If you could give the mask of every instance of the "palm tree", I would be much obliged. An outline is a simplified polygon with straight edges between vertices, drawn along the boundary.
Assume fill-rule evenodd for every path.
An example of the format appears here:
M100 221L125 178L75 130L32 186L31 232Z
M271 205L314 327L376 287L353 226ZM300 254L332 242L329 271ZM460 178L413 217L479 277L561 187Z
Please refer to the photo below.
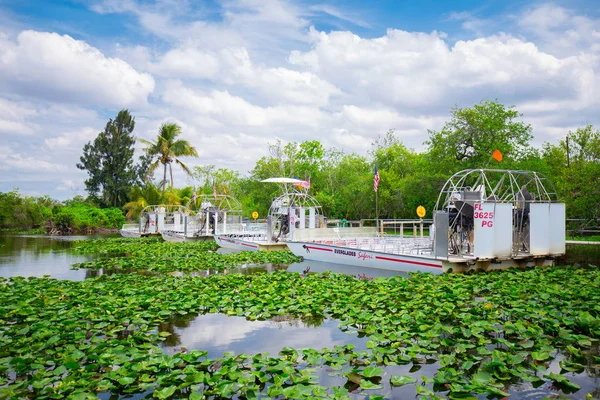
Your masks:
M144 208L150 205L162 204L162 194L156 186L149 182L144 185L144 187L133 187L131 190L130 197L131 201L124 205L123 209L127 210L127 218L132 220L138 218Z
M192 174L189 168L176 157L189 156L198 157L197 151L188 141L176 138L181 134L181 127L174 123L166 123L161 125L156 141L149 141L141 139L140 141L147 145L146 152L153 157L157 157L150 167L148 173L149 176L158 168L160 164L163 164L164 170L163 179L161 183L162 189L165 189L167 181L167 166L169 167L170 173L170 183L173 187L173 183L172 162L177 163L190 177Z

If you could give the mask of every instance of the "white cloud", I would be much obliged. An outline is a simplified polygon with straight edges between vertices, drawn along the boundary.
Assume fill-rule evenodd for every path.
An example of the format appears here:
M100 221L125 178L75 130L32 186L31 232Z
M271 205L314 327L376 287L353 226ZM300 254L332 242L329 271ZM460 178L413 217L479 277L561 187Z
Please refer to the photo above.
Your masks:
M35 107L30 104L13 102L6 99L0 98L0 135L5 135L8 137L16 135L32 135L39 129L38 125L28 121L27 120L37 114Z
M228 48L221 51L221 58L225 67L221 77L226 82L232 84L241 84L250 89L259 91L267 99L272 101L321 106L327 105L331 96L341 94L340 90L333 85L310 72L300 72L282 67L270 68L253 64L246 48Z
M186 48L176 48L169 51L160 57L159 61L151 66L151 70L157 74L165 77L188 78L206 78L214 76L219 71L219 60L215 55L193 48L188 47Z
M44 143L51 151L62 150L66 150L81 151L84 144L94 139L97 135L99 131L96 129L90 127L86 127L77 131L69 131L59 136L45 139Z
M477 18L477 12L451 14L449 19L461 22L471 40L457 40L455 31L451 39L443 32L413 32L391 29L378 37L361 36L349 31L320 32L309 26L313 23L346 26L350 23L367 26L360 16L327 4L301 7L284 0L225 0L209 15L196 2L169 0L103 0L92 7L98 13L128 13L136 21L126 27L140 32L112 44L109 38L96 39L105 53L82 41L52 33L25 31L18 35L0 36L0 88L6 93L0 101L0 135L11 138L9 157L0 161L4 190L23 182L33 182L61 197L69 195L68 186L81 187L86 174L74 168L84 143L92 139L121 107L128 107L136 119L136 136L152 140L162 122L179 122L186 137L196 146L202 158L185 160L190 166L207 163L248 172L260 157L267 154L267 143L280 139L287 141L320 140L324 146L366 154L373 139L393 128L408 147L420 149L429 129L440 129L449 118L452 106L468 107L484 99L496 99L507 105L514 104L534 128L535 144L563 137L570 128L599 122L600 21L553 4L537 4L514 15L484 20ZM190 183L179 170L174 170L176 181ZM498 25L509 32L490 35Z
M543 3L529 8L519 16L518 23L523 30L532 35L546 52L561 56L576 56L585 51L590 51L600 57L600 19L595 19L585 15L578 15L572 10L550 3Z
M321 113L318 108L299 105L289 105L269 107L261 107L250 103L241 97L232 95L227 91L219 91L215 90L208 92L197 91L184 86L181 82L171 82L167 87L163 95L163 99L167 104L177 106L207 117L223 125L235 126L258 127L268 128L274 125L285 126L300 126L316 128L320 123Z
M305 37L303 30L309 24L304 15L303 9L285 0L227 0L219 3L221 19L216 21L202 19L200 15L191 21L189 15L193 13L193 9L188 2L157 1L151 4L130 0L123 1L115 0L103 0L92 6L92 10L102 14L113 13L131 13L137 16L141 26L149 32L163 39L179 43L184 43L214 50L229 46L247 46L278 51L283 40L304 41Z
M141 71L147 71L153 57L153 54L150 48L142 45L136 45L132 46L122 45L120 43L116 43L115 50L116 55L121 59L128 63L133 67Z
M56 190L63 191L75 191L76 186L73 180L68 179L64 179L60 185L56 187Z
M19 34L15 43L5 35L0 37L0 86L12 90L17 90L24 95L55 101L74 102L97 106L125 107L145 103L148 95L154 90L154 80L149 74L139 73L124 61L117 58L107 58L97 49L82 41L75 40L69 36L43 32L24 31Z
M558 98L587 96L591 84L596 80L592 64L584 57L573 57L559 58L541 51L535 44L505 34L464 41L459 41L452 46L447 44L443 35L436 32L430 34L390 30L382 38L364 39L349 32L339 32L325 33L312 30L313 48L307 52L292 51L289 59L291 63L305 68L336 85L344 92L352 93L355 99L363 99L363 104L375 102L379 104L414 110L435 108L448 110L453 103L466 101L472 103L487 97L505 97L512 101L541 96Z
M318 13L321 12L329 15L341 20L346 21L358 26L365 28L369 28L371 25L361 17L351 14L329 4L319 4L308 7L310 10Z
M6 154L0 160L0 170L4 171L23 172L38 172L42 171L47 172L59 172L68 170L67 166L63 164L60 164L30 156L13 152Z

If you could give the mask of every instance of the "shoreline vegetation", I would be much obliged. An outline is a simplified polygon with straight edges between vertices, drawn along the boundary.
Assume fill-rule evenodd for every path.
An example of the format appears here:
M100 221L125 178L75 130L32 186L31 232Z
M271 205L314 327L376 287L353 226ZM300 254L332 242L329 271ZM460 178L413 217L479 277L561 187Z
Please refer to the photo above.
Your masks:
M181 159L199 156L193 145L181 137L186 135L178 124L167 123L160 126L155 141L142 140L134 137L135 119L127 110L121 110L94 139L85 145L77 167L88 174L85 184L88 197L79 196L60 202L48 196L34 197L21 195L17 189L0 194L0 228L41 228L56 234L90 233L119 228L127 220L136 221L143 208L150 205L188 205L195 196L219 194L229 194L241 203L244 217L249 217L256 211L261 219L267 215L272 199L279 194L280 187L259 182L275 176L295 177L309 183L311 193L322 207L324 215L332 219L358 220L375 218L374 168L380 177L377 194L380 219L414 219L417 206L423 206L427 211L425 218L431 218L441 187L452 174L465 169L489 168L533 171L548 178L548 185L566 205L569 233L576 235L592 220L595 227L600 223L600 131L590 125L566 132L558 143L544 143L539 149L532 146L534 128L520 120L523 115L512 106L506 106L495 101L483 101L470 107L451 109L450 120L438 131L430 130L423 151L418 152L405 146L393 129L375 139L366 156L326 147L316 139L284 144L280 140L269 144L269 155L260 158L246 176L235 170L208 165L189 167ZM194 186L176 187L172 170L174 166L183 170L194 182ZM141 156L134 160L134 146L137 140L145 145ZM159 180L153 180L154 172L158 172ZM110 149L119 148L118 155Z
M16 189L10 192L4 193L0 192L0 233L25 234L46 234L62 235L116 232L126 220L122 210L118 208L101 208L88 199L78 196L64 202L60 202L47 196L39 197L31 197L23 196Z

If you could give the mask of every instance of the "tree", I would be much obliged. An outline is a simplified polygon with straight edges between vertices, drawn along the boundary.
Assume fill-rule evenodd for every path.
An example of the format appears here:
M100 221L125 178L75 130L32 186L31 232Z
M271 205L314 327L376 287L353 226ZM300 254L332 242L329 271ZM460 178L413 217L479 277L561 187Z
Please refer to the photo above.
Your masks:
M495 101L483 101L470 108L453 108L452 113L452 119L444 125L441 131L429 131L429 140L425 142L429 147L429 154L432 159L432 164L439 168L449 172L467 168L483 168L490 162L490 157L494 150L499 149L506 158L518 159L528 146L532 137L530 125L516 120L522 115L512 106L507 107Z
M181 134L181 127L174 123L169 123L161 125L157 139L154 141L140 140L147 145L146 149L147 154L156 159L150 166L147 173L150 175L162 164L164 168L163 179L161 183L163 191L166 187L167 181L167 167L169 168L170 174L170 183L173 187L173 183L172 162L177 163L188 175L192 175L190 169L176 157L189 156L198 157L197 151L188 141L176 138Z
M149 182L141 187L131 187L130 202L126 203L122 208L127 211L126 217L130 219L134 219L138 218L144 208L150 205L157 205L162 203L162 197L161 193L153 183Z
M87 171L89 178L85 181L86 189L90 195L97 198L101 195L101 202L115 207L124 204L127 200L131 186L136 183L136 168L133 163L135 138L132 134L136 122L127 109L122 109L115 118L108 121L103 132L100 132L93 142L88 142L83 149L83 154L76 168Z
M566 140L561 140L558 145L545 144L543 151L543 157L550 170L550 175L556 187L560 198L565 200L568 218L600 218L600 131L589 125L567 133L569 141L568 152Z

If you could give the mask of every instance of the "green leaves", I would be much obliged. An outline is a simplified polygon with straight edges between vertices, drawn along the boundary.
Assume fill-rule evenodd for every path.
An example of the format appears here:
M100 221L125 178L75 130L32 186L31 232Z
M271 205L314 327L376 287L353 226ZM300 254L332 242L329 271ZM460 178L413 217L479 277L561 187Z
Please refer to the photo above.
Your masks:
M171 397L175 392L178 388L175 386L170 386L164 388L158 389L154 391L154 397L158 398L159 399L167 399Z
M574 383L569 381L565 376L551 372L549 374L545 375L544 374L544 378L548 378L552 380L556 383L565 387L567 387L571 389L578 390L580 389L580 386Z
M408 384L414 383L417 381L414 377L408 376L393 376L390 378L390 382L392 386L402 386Z
M368 366L362 371L362 375L366 378L368 378L381 377L383 373L383 368L378 367Z
M64 397L111 391L128 395L153 391L155 397L202 395L206 397L247 397L284 396L292 398L330 397L346 398L349 391L379 396L388 394L391 386L405 386L399 390L430 397L468 398L477 395L505 396L513 382L531 382L537 385L552 379L563 391L577 390L564 376L546 373L558 363L563 371L588 374L585 368L599 334L594 327L600 298L600 271L559 267L467 275L439 275L416 274L410 277L362 281L349 276L329 273L304 275L282 272L252 275L170 276L127 274L105 275L79 282L34 278L0 279L0 315L3 356L0 360L0 397ZM249 320L302 320L317 325L324 317L341 321L339 327L349 335L365 336L366 349L344 344L322 349L296 349L283 346L270 354L236 354L230 351L217 358L208 358L206 349L189 349L170 355L162 354L159 344L168 342L175 346L178 337L166 321L179 321L182 327L197 315L209 312L244 316ZM105 241L108 249L126 249L133 254L116 261L139 269L148 260L138 253L149 253L157 266L167 260L183 267L190 260L209 259L210 244L177 246L142 240L134 246L125 241ZM318 374L330 374L347 378L347 388L318 386ZM173 259L162 257L160 251L177 254ZM487 303L494 304L493 313L482 308ZM416 385L417 370L423 376Z
M118 381L121 385L125 386L129 385L134 382L136 381L136 379L132 377L121 377L123 378L119 378Z
M539 352L535 352L535 351L531 353L532 358L537 361L544 361L549 359L550 357L549 353L541 351Z
M109 239L88 240L77 243L73 250L84 253L100 253L117 256L110 258L97 258L96 260L73 265L77 269L84 268L94 270L102 269L106 272L116 271L135 272L139 271L150 272L179 272L220 271L245 264L266 264L285 265L298 262L299 258L295 256L289 251L259 252L237 252L226 254L219 254L215 252L218 247L214 241L174 243L164 242L155 238L128 239L120 238L111 238Z

